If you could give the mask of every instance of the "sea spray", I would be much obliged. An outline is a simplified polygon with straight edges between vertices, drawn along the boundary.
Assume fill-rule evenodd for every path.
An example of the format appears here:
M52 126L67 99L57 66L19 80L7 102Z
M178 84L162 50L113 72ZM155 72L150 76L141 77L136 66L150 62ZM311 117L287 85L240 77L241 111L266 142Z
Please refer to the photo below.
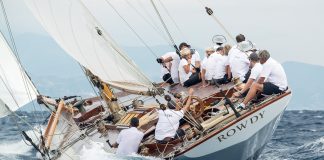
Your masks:
M127 156L118 156L115 154L113 153L117 150L115 149L109 149L105 148L103 143L97 142L90 142L90 145L86 146L85 145L83 146L81 151L80 160L90 160L88 159L95 160L160 160L157 158L151 157L147 157L136 154L134 154Z

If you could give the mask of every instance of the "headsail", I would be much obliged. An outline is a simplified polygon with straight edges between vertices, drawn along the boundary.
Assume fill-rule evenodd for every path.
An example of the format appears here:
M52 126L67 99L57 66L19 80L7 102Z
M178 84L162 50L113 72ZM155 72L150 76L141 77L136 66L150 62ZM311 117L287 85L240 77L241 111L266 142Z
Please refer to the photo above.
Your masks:
M35 99L37 95L37 92L34 86L22 68L2 34L0 32L0 118L5 116L16 110Z
M25 1L35 16L47 31L65 51L82 65L91 71L95 75L101 78L105 82L109 84L113 87L116 82L119 82L131 84L136 84L136 87L125 85L123 89L128 90L134 90L140 92L144 92L153 87L150 81L127 56L117 45L110 36L104 30L80 0L57 0L53 1L49 0L25 0Z

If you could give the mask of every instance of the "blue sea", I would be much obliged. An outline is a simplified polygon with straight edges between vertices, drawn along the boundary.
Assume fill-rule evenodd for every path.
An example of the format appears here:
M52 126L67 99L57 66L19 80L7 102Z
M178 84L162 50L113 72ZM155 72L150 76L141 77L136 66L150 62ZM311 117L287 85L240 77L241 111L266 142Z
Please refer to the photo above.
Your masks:
M303 110L299 111L286 111L283 116L279 125L274 135L259 158L261 160L302 160L306 159L313 160L317 160L324 159L324 111L312 111ZM29 160L36 159L36 152L29 144L24 142L20 133L20 130L27 130L29 135L33 135L33 133L28 126L23 125L22 120L16 120L12 117L1 118L0 121L1 126L0 133L0 159L10 160L12 159L16 160L18 159ZM47 116L40 113L37 113L36 115L24 112L18 113L23 116L24 120L28 121L32 125L37 128L39 124L43 123ZM141 159L140 156L134 159ZM110 159L116 159L115 157Z

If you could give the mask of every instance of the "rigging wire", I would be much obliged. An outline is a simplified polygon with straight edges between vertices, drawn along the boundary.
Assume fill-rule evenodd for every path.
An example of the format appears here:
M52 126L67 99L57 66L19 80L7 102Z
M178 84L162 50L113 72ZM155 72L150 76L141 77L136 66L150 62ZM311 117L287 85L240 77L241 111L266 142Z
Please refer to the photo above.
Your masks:
M180 56L180 52L174 40L171 35L171 34L168 29L165 23L162 18L162 17L157 8L153 0L150 0L152 5L153 5L153 7L160 20L160 21L162 24L169 37L170 41L172 42L173 46L175 49L177 54Z
M90 77L86 74L85 67L83 67L79 62L78 64L83 73L90 85L92 89L96 96L101 97L95 89L93 84L90 79ZM103 106L105 105L101 102L103 101L100 101L101 105Z
M167 8L163 3L161 0L158 0L158 1L161 5L162 7L165 11L175 26L180 34L181 34L182 38L186 41L188 41L187 37L185 35L182 31L179 26L171 15Z
M150 52L151 54L155 56L155 58L158 58L157 54L152 50L153 49L149 47L147 43L143 40L135 30L126 20L111 3L107 0L104 1L117 13L117 14L124 22L132 31L136 36L145 46Z
M227 29L223 23L217 18L213 12L213 10L211 8L207 7L209 5L205 5L202 1L203 0L197 0L206 10L207 14L211 16L216 23L220 25L220 26L230 38L232 41L236 42L236 41L232 35Z
M33 86L34 85L27 73L22 65L20 58L15 42L12 32L10 24L8 18L3 0L0 0L0 2L5 21L9 34L10 40L12 44L13 50L15 56L20 69L22 79L23 79L25 89L28 95L29 100L32 102L33 108L35 112L33 112L33 116L35 120L39 118L36 118L36 107L34 102L32 98L31 91L29 86ZM32 87L33 91L36 95L39 95L39 91L36 88ZM45 117L42 111L41 113L43 120ZM17 102L18 109L19 108L20 108L18 104ZM31 84L30 84L28 80L30 80ZM41 128L39 122L39 128ZM26 77L27 76L29 77Z
M141 17L142 17L142 19L154 29L158 35L162 38L170 45L172 45L168 40L168 39L160 28L153 22L152 23L137 9L133 4L128 1L130 0L125 0L126 3Z

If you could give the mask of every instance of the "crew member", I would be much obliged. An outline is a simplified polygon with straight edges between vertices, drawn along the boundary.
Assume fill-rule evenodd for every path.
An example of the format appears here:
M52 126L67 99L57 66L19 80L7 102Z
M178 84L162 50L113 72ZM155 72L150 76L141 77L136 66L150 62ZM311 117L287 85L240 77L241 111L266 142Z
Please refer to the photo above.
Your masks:
M227 56L224 56L224 47L218 47L216 51L216 54L213 54L210 60L212 60L211 64L212 63L214 63L213 83L216 84L224 84L228 82L227 67L226 69L227 63Z
M184 48L180 51L182 59L179 64L179 69L178 67L180 83L185 87L188 87L198 83L201 81L199 73L195 68L191 67L192 60L192 56L191 51L189 48Z
M115 143L111 146L115 148L118 147L116 153L117 155L121 155L126 156L135 153L139 152L138 151L139 146L143 138L144 135L145 134L140 131L137 128L139 124L139 119L135 117L133 117L130 121L130 128L122 130L118 136L116 143Z
M180 58L177 54L176 52L169 52L165 54L164 55L157 59L157 62L161 64L161 69L162 77L163 81L164 81L170 84L179 83L178 68L180 60Z
M246 83L248 79L250 73L249 70L249 66L250 62L248 58L248 54L250 42L246 41L245 41L238 43L238 44L237 48L232 51L229 56L229 63L233 77L235 78L239 78L243 83Z
M263 50L259 52L260 63L264 66L261 72L257 81L253 83L247 95L244 100L238 107L239 108L243 108L243 110L250 100L251 100L256 96L257 92L261 92L263 94L268 95L277 94L281 93L287 89L288 85L288 84L285 72L282 66L282 65L272 58L271 58L269 53L267 50Z
M192 49L190 45L184 42L180 44L179 47L180 51L185 48L189 48L191 52L190 53L192 54L191 63L191 68L196 68L194 69L198 72L200 72L201 63L200 54L194 49Z
M191 103L191 98L193 94L194 90L190 88L188 93L189 97L184 107L180 110L174 110L178 107L172 105L168 105L168 108L164 110L159 110L158 113L158 120L155 131L155 139L160 143L166 143L173 139L173 138L177 136L177 131L179 127L179 121L183 118L186 111L188 111L189 107Z
M255 82L258 78L261 72L263 67L262 66L260 63L258 55L254 52L255 53L251 53L249 57L250 63L251 73L247 82L244 86L242 90L234 93L234 97L238 97L242 96L245 97L247 93L253 82Z
M209 86L208 85L212 79L212 76L209 71L208 73L207 70L206 70L209 57L214 53L215 53L215 49L211 47L210 47L205 50L206 54L206 56L203 60L201 66L202 69L201 74L202 83L203 87Z

